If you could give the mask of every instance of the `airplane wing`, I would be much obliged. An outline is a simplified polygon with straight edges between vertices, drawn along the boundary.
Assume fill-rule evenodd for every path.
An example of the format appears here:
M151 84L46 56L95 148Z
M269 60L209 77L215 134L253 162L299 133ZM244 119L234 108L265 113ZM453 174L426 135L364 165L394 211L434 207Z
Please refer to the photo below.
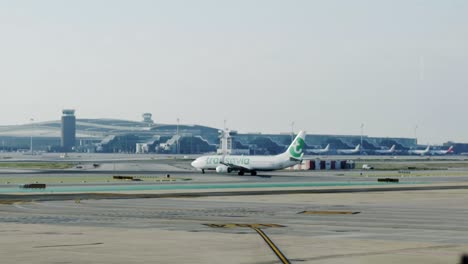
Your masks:
M224 162L220 162L220 164L224 165L231 169L231 170L238 171L250 171L251 169L250 167L242 166L230 163Z

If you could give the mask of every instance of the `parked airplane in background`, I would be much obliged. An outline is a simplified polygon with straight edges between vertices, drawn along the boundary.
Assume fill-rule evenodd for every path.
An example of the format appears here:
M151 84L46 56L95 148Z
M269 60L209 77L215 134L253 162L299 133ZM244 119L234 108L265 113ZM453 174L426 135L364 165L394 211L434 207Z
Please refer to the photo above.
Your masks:
M339 154L348 155L355 154L359 153L361 149L361 145L359 144L353 149L338 149L337 152Z
M313 154L325 154L329 152L330 150L330 144L329 144L323 149L308 149L308 153L309 152Z
M435 155L445 155L453 153L453 146L451 146L446 150L434 150L430 152L430 154Z
M378 154L382 155L387 154L394 154L396 151L396 147L397 146L393 145L392 146L390 149L386 150L375 150L375 153Z
M420 155L422 156L430 154L430 145L428 145L426 149L422 150L410 150L407 152L411 155Z
M302 162L304 143L305 145L305 132L301 130L292 143L284 153L273 156L234 156L228 155L206 156L199 157L191 163L191 165L205 174L205 170L215 170L219 173L229 173L237 170L239 176L247 172L254 176L256 175L258 171L271 171L284 169L293 166Z

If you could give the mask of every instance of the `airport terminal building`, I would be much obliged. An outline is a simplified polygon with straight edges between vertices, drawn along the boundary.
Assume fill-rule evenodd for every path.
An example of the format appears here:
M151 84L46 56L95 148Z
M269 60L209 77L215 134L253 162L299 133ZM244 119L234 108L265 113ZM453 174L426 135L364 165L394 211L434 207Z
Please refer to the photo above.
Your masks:
M113 119L76 119L74 110L64 110L61 120L12 126L0 126L0 149L4 151L29 151L31 138L36 151L61 152L141 153L192 154L215 153L220 147L220 139L223 132L221 129L199 125L171 124L160 124L153 122L151 113L144 113L142 121L133 121ZM289 133L278 134L240 133L229 131L229 148L232 154L241 154L271 155L283 152L291 142L293 136ZM305 151L324 147L329 144L334 149L350 149L361 143L361 135L325 135L311 134L306 137ZM412 138L372 137L362 136L363 149L371 151L396 145L398 149L405 150L417 147L417 140Z

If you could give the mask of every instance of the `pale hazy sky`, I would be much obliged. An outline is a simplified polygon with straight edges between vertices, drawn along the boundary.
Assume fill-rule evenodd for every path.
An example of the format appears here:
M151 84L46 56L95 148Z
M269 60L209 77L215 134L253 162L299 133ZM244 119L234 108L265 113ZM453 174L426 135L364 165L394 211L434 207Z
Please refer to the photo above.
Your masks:
M76 108L78 118L116 118L140 120L142 112L152 112L157 123L175 123L178 116L183 123L222 127L224 118L228 120L228 127L244 132L284 132L290 130L290 122L295 121L295 130L304 129L310 133L360 134L360 123L365 123L365 134L372 136L394 136L413 137L415 124L420 143L437 143L452 140L468 142L468 124L466 120L468 93L468 1L353 0L293 1L256 0L168 1L75 1L0 1L0 99L0 125L27 123L32 116L39 121L60 119L61 108Z

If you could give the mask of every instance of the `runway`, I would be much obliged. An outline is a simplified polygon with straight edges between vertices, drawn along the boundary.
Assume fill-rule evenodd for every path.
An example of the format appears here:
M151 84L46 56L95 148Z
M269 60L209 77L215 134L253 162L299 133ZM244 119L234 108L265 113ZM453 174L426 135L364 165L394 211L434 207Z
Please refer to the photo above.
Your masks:
M468 212L465 201L468 197L468 190L441 190L433 191L307 194L252 196L109 200L54 201L0 205L0 233L0 244L12 252L6 255L5 262L15 262L25 256L37 255L44 259L57 258L57 250L64 250L63 245L75 245L65 249L72 254L88 254L94 262L115 263L146 261L206 263L218 263L224 257L231 257L230 263L277 263L277 258L252 229L244 227L214 228L207 224L265 224L263 229L291 262L312 263L364 263L368 262L395 263L396 259L400 263L455 263L463 252L468 252ZM359 214L300 214L305 211L351 211ZM128 254L121 259L113 253L125 249ZM132 237L132 244L125 243L127 237ZM33 239L24 241L25 235ZM196 242L197 251L192 250ZM57 259L67 261L66 257Z
M0 193L29 193L33 192L48 193L76 193L111 192L134 191L147 191L170 190L201 190L224 189L234 190L239 189L256 189L279 188L287 189L290 188L328 187L357 186L384 186L395 185L424 184L425 182L384 183L375 182L357 182L305 182L283 183L227 183L205 184L180 184L175 183L157 184L105 185L93 185L89 186L85 185L77 186L55 186L49 187L43 190L18 188L0 188Z
M413 171L409 174L401 174L397 171L278 171L254 177L211 173L204 174L191 170L186 163L133 163L126 161L118 164L104 164L97 170L88 167L55 173L33 170L3 171L0 184L0 253L5 263L83 263L277 263L372 263L457 263L461 255L468 252L468 171L462 167L447 170ZM45 191L28 191L18 188L19 182L46 181L48 185ZM126 175L142 178L141 182L111 180L113 175ZM396 177L401 181L397 184L377 183L378 177ZM170 173L171 182L160 181L166 172Z

